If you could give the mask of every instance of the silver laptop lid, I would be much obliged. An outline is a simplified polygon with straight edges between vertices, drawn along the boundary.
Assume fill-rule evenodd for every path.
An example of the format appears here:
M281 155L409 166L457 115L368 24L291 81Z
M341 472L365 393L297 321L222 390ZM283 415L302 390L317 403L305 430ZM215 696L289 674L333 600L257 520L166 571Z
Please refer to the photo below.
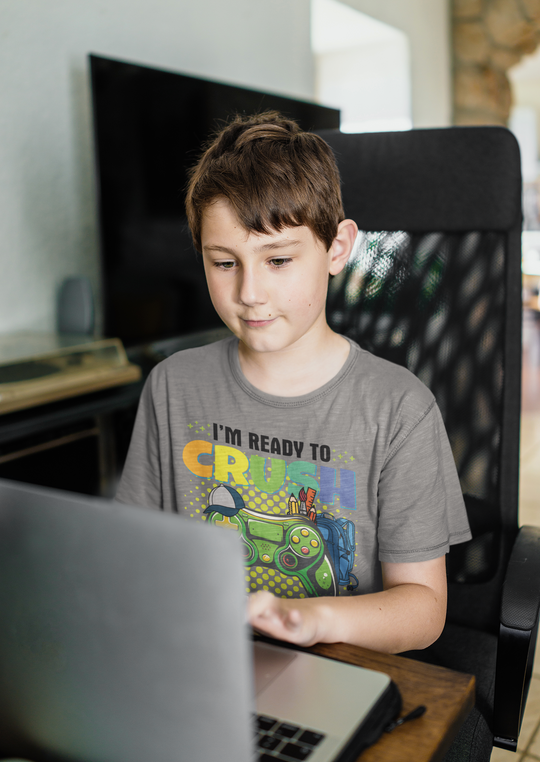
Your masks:
M244 622L244 572L237 535L155 512L51 490L43 490L0 480L0 715L0 754L42 759L74 759L78 762L207 762L212 759L235 762L251 761L250 688L250 656Z

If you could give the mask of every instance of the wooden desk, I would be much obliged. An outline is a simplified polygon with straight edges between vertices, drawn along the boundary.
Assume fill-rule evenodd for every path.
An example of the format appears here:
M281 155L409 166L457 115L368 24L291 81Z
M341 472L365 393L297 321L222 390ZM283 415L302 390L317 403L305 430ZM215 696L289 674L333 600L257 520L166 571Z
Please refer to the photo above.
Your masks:
M403 701L402 717L421 703L428 708L422 717L405 724L389 734L385 734L371 747L362 754L359 762L435 762L442 760L459 728L474 705L474 677L402 657L384 654L345 644L324 645L320 644L309 650L315 653L364 667L387 672L399 688Z
M321 644L305 650L367 668L379 670L388 673L399 688L403 699L402 717L421 703L428 709L423 716L401 726L388 734L384 733L374 745L364 751L358 762L438 762L443 759L457 731L474 705L474 677L469 675L426 664L402 657L383 654L358 647L341 644L325 645ZM12 759L3 762L29 762L24 760ZM269 643L273 640L261 638Z

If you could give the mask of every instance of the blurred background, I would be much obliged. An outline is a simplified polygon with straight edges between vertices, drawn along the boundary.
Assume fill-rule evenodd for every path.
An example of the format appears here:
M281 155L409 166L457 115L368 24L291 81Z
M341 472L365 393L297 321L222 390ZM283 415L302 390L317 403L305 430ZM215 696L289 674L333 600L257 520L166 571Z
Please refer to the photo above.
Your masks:
M82 275L90 279L97 304L96 319L100 320L100 270L98 250L90 92L87 56L89 52L318 102L341 108L342 130L391 130L469 124L507 124L517 135L523 155L525 225L523 266L526 303L536 310L540 277L540 219L538 199L538 140L540 132L540 0L250 0L151 0L0 0L0 334L27 329L54 330L57 293L65 277Z
M47 0L0 0L0 334L25 329L54 330L57 292L65 277L83 275L90 279L96 299L99 330L100 288L88 57L89 52L318 102L341 108L343 130L392 130L460 124L507 124L515 133L522 147L525 203L524 269L527 303L536 308L540 277L538 189L538 138L540 127L540 52L536 52L540 33L540 0L328 0L197 0Z

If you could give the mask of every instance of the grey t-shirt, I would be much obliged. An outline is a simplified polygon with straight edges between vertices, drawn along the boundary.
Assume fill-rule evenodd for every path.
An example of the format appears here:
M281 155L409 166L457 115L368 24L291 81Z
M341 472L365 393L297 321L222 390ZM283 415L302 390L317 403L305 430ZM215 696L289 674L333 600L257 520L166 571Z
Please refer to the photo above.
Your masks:
M380 562L427 561L445 554L451 545L471 538L460 486L444 426L432 393L410 371L367 353L353 342L345 365L332 380L309 394L297 397L280 397L263 393L248 382L240 369L236 337L209 346L181 351L158 365L152 372L143 391L130 449L117 496L118 501L153 507L232 528L242 534L246 563L246 580L249 590L264 588L282 596L328 595L373 592L382 588ZM196 573L204 573L204 553Z

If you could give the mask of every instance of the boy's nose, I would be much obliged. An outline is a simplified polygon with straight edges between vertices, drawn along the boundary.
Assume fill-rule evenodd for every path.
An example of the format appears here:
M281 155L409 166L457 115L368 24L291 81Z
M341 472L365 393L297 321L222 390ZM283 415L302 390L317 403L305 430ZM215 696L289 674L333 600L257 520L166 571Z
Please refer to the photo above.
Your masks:
M239 284L239 301L243 304L247 306L266 303L267 299L267 294L265 286L260 277L254 271L244 270L242 273Z

